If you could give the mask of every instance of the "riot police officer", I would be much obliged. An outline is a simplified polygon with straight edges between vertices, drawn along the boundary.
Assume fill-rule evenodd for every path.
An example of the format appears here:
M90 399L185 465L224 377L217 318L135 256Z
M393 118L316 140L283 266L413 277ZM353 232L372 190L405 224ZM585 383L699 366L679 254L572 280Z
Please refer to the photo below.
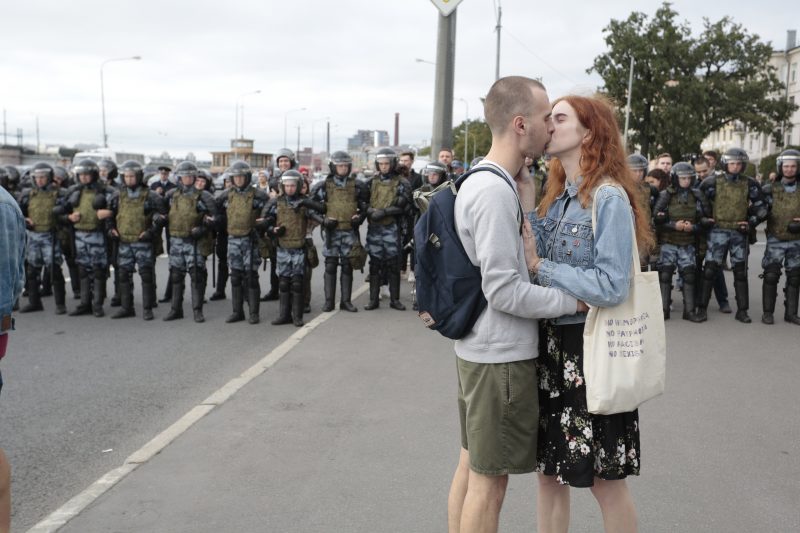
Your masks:
M703 321L696 314L696 286L698 275L696 264L696 250L698 241L704 234L705 230L710 224L711 208L706 197L694 187L696 176L694 169L689 163L679 162L671 168L671 185L661 193L655 207L655 221L661 230L661 247L658 267L665 320L670 318L672 278L677 268L683 280L682 292L684 308L682 318L694 322Z
M170 278L172 285L171 309L164 320L168 321L183 318L183 296L187 271L190 277L193 314L195 322L204 322L203 305L207 276L205 257L211 252L212 241L208 226L213 225L216 209L214 198L209 192L197 190L194 185L198 170L195 164L185 160L176 167L175 173L179 181L178 187L169 191L165 197L169 206L168 225L170 247L169 248Z
M100 173L98 165L90 159L83 159L75 166L74 172L79 182L67 192L67 210L71 211L67 218L74 228L76 259L79 268L80 286L80 304L69 315L76 316L92 313L97 317L104 316L103 304L106 296L106 281L108 274L108 251L106 235L104 230L105 222L113 213L107 208L109 199L113 191L100 182Z
M119 189L111 198L110 209L115 215L110 220L108 233L111 239L118 242L117 249L117 269L119 273L119 287L121 307L111 318L116 319L136 316L133 305L133 275L137 265L142 283L142 296L143 318L148 321L153 319L152 309L156 303L155 280L155 254L153 244L155 237L160 234L165 220L166 209L164 199L155 192L150 190L144 182L144 173L141 164L133 160L128 160L121 165L122 182Z
M281 174L281 195L270 200L265 209L263 226L269 234L277 238L277 273L279 277L279 317L271 322L274 325L293 323L297 327L304 325L303 318L304 305L303 296L303 280L306 258L305 242L308 220L308 211L300 193L302 176L298 171L289 169Z
M4 188L16 199L18 194L20 191L20 180L21 176L18 170L15 166L11 165L7 165L3 167L5 171L6 175L5 183Z
M19 203L27 225L28 245L26 251L26 278L29 303L19 311L23 313L43 310L40 291L41 273L43 268L46 275L51 275L57 315L66 314L65 299L65 282L61 268L62 259L61 246L57 236L57 227L59 220L64 221L64 206L66 199L66 193L53 183L54 169L46 163L37 163L31 170L32 186L21 193Z
M115 162L109 159L102 159L98 164L100 175L100 180L109 187L117 188L119 185L118 179L119 173L117 165Z
M259 323L260 287L258 269L261 263L258 251L256 224L257 219L265 207L269 199L266 193L252 185L252 170L245 161L235 161L227 171L233 185L224 191L217 200L219 218L224 221L228 245L227 256L232 292L232 313L226 320L227 324L244 320L244 295L246 291L249 310L249 324Z
M369 223L367 235L367 249L370 261L369 273L370 281L370 291L369 302L365 307L366 311L378 308L382 273L386 274L389 282L390 300L390 307L397 310L405 310L405 306L399 301L400 283L400 229L397 218L406 213L410 203L411 188L409 183L396 172L397 158L395 152L389 148L381 148L376 155L375 166L377 171L368 184L370 194L367 212Z
M798 310L798 296L800 292L800 191L798 191L798 174L800 163L800 150L789 149L782 152L777 159L777 168L778 180L764 185L763 190L769 209L766 232L767 236L766 250L762 261L763 275L762 300L763 308L762 323L773 324L778 282L781 274L781 267L785 267L787 280L784 291L785 321L799 325Z
M755 179L742 175L749 159L746 152L739 148L731 148L724 153L721 159L724 174L708 176L700 185L700 189L712 203L713 219L715 224L708 237L708 246L704 271L703 289L698 308L698 314L701 318L705 317L716 273L720 269L726 253L730 253L737 307L736 320L746 324L752 322L748 315L749 301L747 271L747 264L749 252L749 231L767 217L768 208L760 186Z
M357 313L357 309L351 301L353 278L353 260L351 256L354 246L360 245L358 231L366 216L367 191L363 185L351 176L352 168L352 159L345 151L337 151L332 154L329 164L329 174L324 181L312 190L312 203L307 204L318 213L325 214L321 222L325 235L323 250L325 261L324 286L325 302L322 310L326 312L334 310L337 270L341 265L341 280L340 309Z
M638 191L640 198L640 203L644 210L646 218L651 224L651 229L655 230L653 215L653 209L659 197L659 189L644 180L649 163L647 159L641 153L631 154L628 158L628 165L631 171L632 177L636 180L639 185ZM655 262L658 258L659 250L655 249L653 255L648 255L643 251L640 261L643 268L654 270L656 266Z
M282 148L275 154L275 168L272 176L269 181L270 191L270 197L276 197L280 192L281 187L280 178L283 173L289 170L297 169L298 164L294 152L287 148ZM279 287L279 281L277 273L276 242L274 236L266 235L271 241L265 247L270 252L270 289L261 299L261 301L272 301L278 299Z

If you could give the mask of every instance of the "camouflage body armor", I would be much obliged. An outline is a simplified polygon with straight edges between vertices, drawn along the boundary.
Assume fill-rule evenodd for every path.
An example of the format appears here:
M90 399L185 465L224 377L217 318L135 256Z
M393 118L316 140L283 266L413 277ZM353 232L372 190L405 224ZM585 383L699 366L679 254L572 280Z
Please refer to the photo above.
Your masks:
M717 177L715 180L716 192L713 207L713 213L716 225L720 229L732 230L738 228L738 223L747 219L749 186L747 177L742 176L734 182L722 177Z
M55 217L53 214L53 208L55 207L58 191L54 189L49 191L33 189L30 192L28 211L28 216L33 220L33 231L39 233L50 232L55 229Z
M344 187L337 187L334 182L333 178L329 177L325 182L327 202L327 217L338 220L337 230L348 230L352 229L350 220L358 211L356 197L356 187L355 180L351 179L347 179Z
M202 214L197 211L197 205L200 195L200 191L195 191L189 194L177 191L172 198L173 202L169 212L169 231L171 236L181 238L185 238L189 237L192 228L200 225L202 218Z
M256 212L253 208L253 203L255 191L251 188L244 193L235 192L231 190L228 194L227 221L227 231L230 236L235 237L243 237L248 235L254 226L256 218Z
M684 200L680 191L670 191L671 195L670 202L668 206L669 219L672 221L685 220L689 221L695 224L698 222L697 218L696 198L690 189ZM695 243L695 234L679 231L664 231L662 235L662 239L664 243L683 246Z
M117 229L120 235L120 241L127 244L137 242L141 234L148 229L149 223L149 217L144 214L144 206L148 196L146 191L140 192L139 196L135 198L131 198L125 191L121 191L119 198L119 205L117 217Z
M278 243L279 247L289 249L298 249L304 246L307 227L306 207L301 208L296 211L290 206L285 198L279 200L277 208L277 226L284 226L286 229L286 233L278 238Z
M396 196L399 183L399 177L394 177L388 181L381 180L378 176L372 180L371 186L370 207L377 209L386 209L392 205ZM395 222L395 217L388 216L374 223L385 225L391 224Z
M73 225L76 230L89 232L98 230L100 223L96 211L93 207L94 200L98 192L92 189L86 188L81 191L79 203L77 210L81 216L80 220Z
M785 189L782 183L777 182L772 185L772 194L773 200L772 209L767 222L767 234L773 236L782 241L793 241L800 240L800 234L793 234L788 231L788 225L796 218L800 217L800 192L789 193Z

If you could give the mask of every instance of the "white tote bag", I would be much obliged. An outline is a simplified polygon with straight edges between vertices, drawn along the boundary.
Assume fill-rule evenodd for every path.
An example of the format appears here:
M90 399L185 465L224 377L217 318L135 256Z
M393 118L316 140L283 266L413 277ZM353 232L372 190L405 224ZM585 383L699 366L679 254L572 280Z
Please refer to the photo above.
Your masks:
M595 414L611 414L633 411L644 402L663 393L665 386L666 345L664 321L658 273L641 271L634 225L632 220L631 227L633 235L632 257L633 271L629 292L626 301L614 307L605 308L591 307L588 313L584 331L584 371L588 412ZM596 197L599 189L613 184L601 184L594 193L592 212L592 228L596 228Z

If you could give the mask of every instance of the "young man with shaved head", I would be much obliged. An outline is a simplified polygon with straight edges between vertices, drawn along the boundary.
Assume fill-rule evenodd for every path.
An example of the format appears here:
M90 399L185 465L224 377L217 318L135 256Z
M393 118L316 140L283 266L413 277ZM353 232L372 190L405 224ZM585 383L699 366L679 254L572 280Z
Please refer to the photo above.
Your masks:
M483 288L488 304L468 335L455 342L458 374L458 398L461 432L461 451L448 498L449 532L496 532L509 475L531 472L535 470L538 420L537 374L534 360L538 354L538 331L536 319L563 316L587 308L566 293L532 284L525 259L521 232L524 214L535 209L534 183L524 166L525 157L538 158L543 153L552 133L551 108L545 88L536 80L512 75L495 82L485 100L485 117L492 134L492 146L486 157L476 168L481 169L462 183L455 205L455 224L462 243L472 263L480 268Z

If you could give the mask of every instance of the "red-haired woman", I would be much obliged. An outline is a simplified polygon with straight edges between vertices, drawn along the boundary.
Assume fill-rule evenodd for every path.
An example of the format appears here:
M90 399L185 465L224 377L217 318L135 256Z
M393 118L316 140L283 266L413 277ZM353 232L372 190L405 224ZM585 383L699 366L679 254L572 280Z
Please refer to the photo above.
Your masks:
M555 101L552 112L554 131L547 152L553 156L545 195L536 211L529 215L531 226L526 226L526 260L539 285L557 288L592 306L607 307L618 305L627 298L632 270L632 249L634 236L638 241L640 250L651 248L653 241L649 222L639 204L638 185L631 178L613 110L608 101L599 97L568 96ZM636 511L624 477L640 473L638 411L607 416L588 414L583 373L583 333L585 313L540 322L539 377L540 418L537 458L539 475L537 515L539 532L566 532L569 524L569 487L590 487L601 508L606 531L620 533L636 531ZM592 203L595 189L606 181L623 188L603 187L597 194L597 225L592 228Z

